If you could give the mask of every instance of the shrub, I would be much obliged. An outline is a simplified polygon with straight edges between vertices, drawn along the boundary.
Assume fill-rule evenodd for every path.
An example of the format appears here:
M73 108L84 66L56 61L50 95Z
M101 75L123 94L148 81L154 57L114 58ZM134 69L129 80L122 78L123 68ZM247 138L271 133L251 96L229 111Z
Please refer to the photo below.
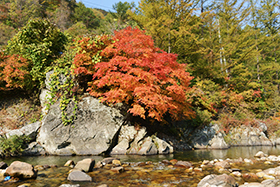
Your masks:
M14 156L18 156L21 155L24 150L25 147L26 149L26 144L30 141L29 137L25 136L20 136L14 135L9 138L5 137L1 137L0 140L0 142L1 156L6 157Z

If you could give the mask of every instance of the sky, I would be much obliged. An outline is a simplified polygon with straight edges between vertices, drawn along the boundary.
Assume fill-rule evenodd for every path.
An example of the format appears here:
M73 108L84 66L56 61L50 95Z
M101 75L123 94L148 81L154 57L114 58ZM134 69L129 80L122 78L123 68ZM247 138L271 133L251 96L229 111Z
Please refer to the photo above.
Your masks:
M83 5L84 3L86 7L93 8L98 8L108 11L113 11L112 5L115 5L113 4L120 2L118 1L126 2L130 2L128 3L134 2L137 6L138 0L98 0L100 1L96 0L78 0L79 3L79 1L83 2Z

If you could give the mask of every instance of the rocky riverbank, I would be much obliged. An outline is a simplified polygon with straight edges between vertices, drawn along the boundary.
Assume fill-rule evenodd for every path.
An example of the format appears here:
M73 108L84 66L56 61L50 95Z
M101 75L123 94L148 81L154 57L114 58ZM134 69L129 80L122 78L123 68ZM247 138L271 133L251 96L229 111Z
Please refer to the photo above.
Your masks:
M123 162L116 157L109 157L97 162L90 157L79 161L76 163L71 160L67 161L64 166L48 165L39 165L33 166L27 163L16 161L8 165L3 162L0 163L0 169L1 181L0 185L8 185L12 187L37 186L47 185L64 187L79 186L131 186L175 186L222 187L238 187L236 186L245 187L265 187L263 186L275 187L279 186L280 180L280 156L272 155L266 155L262 152L258 152L255 156L255 159L240 158L238 159L225 159L205 160L197 162L192 162L173 159L171 160L163 160L159 162L153 162L149 161L143 162Z

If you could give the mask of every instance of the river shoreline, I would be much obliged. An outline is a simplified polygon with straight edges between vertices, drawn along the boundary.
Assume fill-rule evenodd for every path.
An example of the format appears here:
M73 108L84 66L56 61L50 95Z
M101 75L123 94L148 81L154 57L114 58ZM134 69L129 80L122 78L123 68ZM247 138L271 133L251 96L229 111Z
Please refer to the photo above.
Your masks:
M24 157L5 159L9 165L16 160L24 161L33 165L39 169L37 179L30 179L16 182L11 181L1 182L0 185L15 187L19 186L23 184L34 186L58 186L65 184L78 184L83 187L96 186L103 184L110 186L196 186L205 177L212 174L220 175L226 174L234 177L238 185L242 185L246 182L261 182L265 179L256 176L258 172L264 171L270 168L275 168L280 165L280 157L274 156L277 160L270 160L273 158L268 156L264 158L255 158L256 151L264 150L264 154L271 153L277 155L280 153L280 147L260 146L253 147L244 147L230 148L233 158L227 157L231 154L225 154L226 150L200 150L188 151L181 153L175 153L171 155L137 156L127 155L121 155L115 156L120 159L122 170L117 172L111 169L117 167L112 164L107 164L99 168L96 168L98 162L102 161L105 157L93 156L76 156L72 157L66 156L48 156ZM72 168L64 166L67 160L72 160L76 163L87 158L95 159L95 169L87 174L92 178L93 182L72 182L67 180L68 173ZM185 165L175 166L178 161L187 163L191 163L191 166ZM254 154L248 157L244 154L247 149L248 153ZM213 156L218 156L214 159L203 159L207 158L206 154L210 158L214 158ZM238 152L242 158L237 158L238 154L232 154ZM230 165L218 164L225 162ZM236 170L241 172L232 174ZM271 176L278 179L278 176ZM217 155L218 152L224 154ZM45 167L48 165L53 167ZM199 159L194 159L195 156Z

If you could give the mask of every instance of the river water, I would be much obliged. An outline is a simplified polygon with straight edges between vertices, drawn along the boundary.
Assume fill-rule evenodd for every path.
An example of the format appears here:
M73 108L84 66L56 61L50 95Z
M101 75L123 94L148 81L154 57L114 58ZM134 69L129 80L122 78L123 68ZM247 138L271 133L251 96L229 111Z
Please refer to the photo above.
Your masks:
M199 161L208 160L232 158L253 158L258 151L262 151L269 155L280 155L280 146L276 147L266 146L255 146L253 147L232 147L226 150L196 150L180 152L168 155L143 156L131 155L118 155L122 163L135 163L151 161L154 163L151 166L147 165L143 167L138 171L136 171L134 166L123 173L119 174L115 174L108 170L98 170L88 174L93 177L94 182L88 183L78 183L83 187L96 186L100 184L105 183L111 186L196 186L201 179L208 174L215 172L211 170L202 172L204 174L195 174L197 175L186 174L184 170L168 168L163 165L160 161L165 160L177 159L178 160L191 161L195 166L199 167ZM43 171L39 171L37 180L31 180L14 183L0 183L0 186L6 186L15 187L24 183L28 183L32 186L39 187L58 186L65 183L72 184L67 179L69 168L63 166L67 160L74 160L76 162L85 158L91 158L96 160L96 162L101 160L105 157L97 156L42 156L38 157L25 157L4 159L3 161L9 164L17 160L26 162L34 165L57 165L57 168L51 168ZM142 171L144 168L145 172Z

